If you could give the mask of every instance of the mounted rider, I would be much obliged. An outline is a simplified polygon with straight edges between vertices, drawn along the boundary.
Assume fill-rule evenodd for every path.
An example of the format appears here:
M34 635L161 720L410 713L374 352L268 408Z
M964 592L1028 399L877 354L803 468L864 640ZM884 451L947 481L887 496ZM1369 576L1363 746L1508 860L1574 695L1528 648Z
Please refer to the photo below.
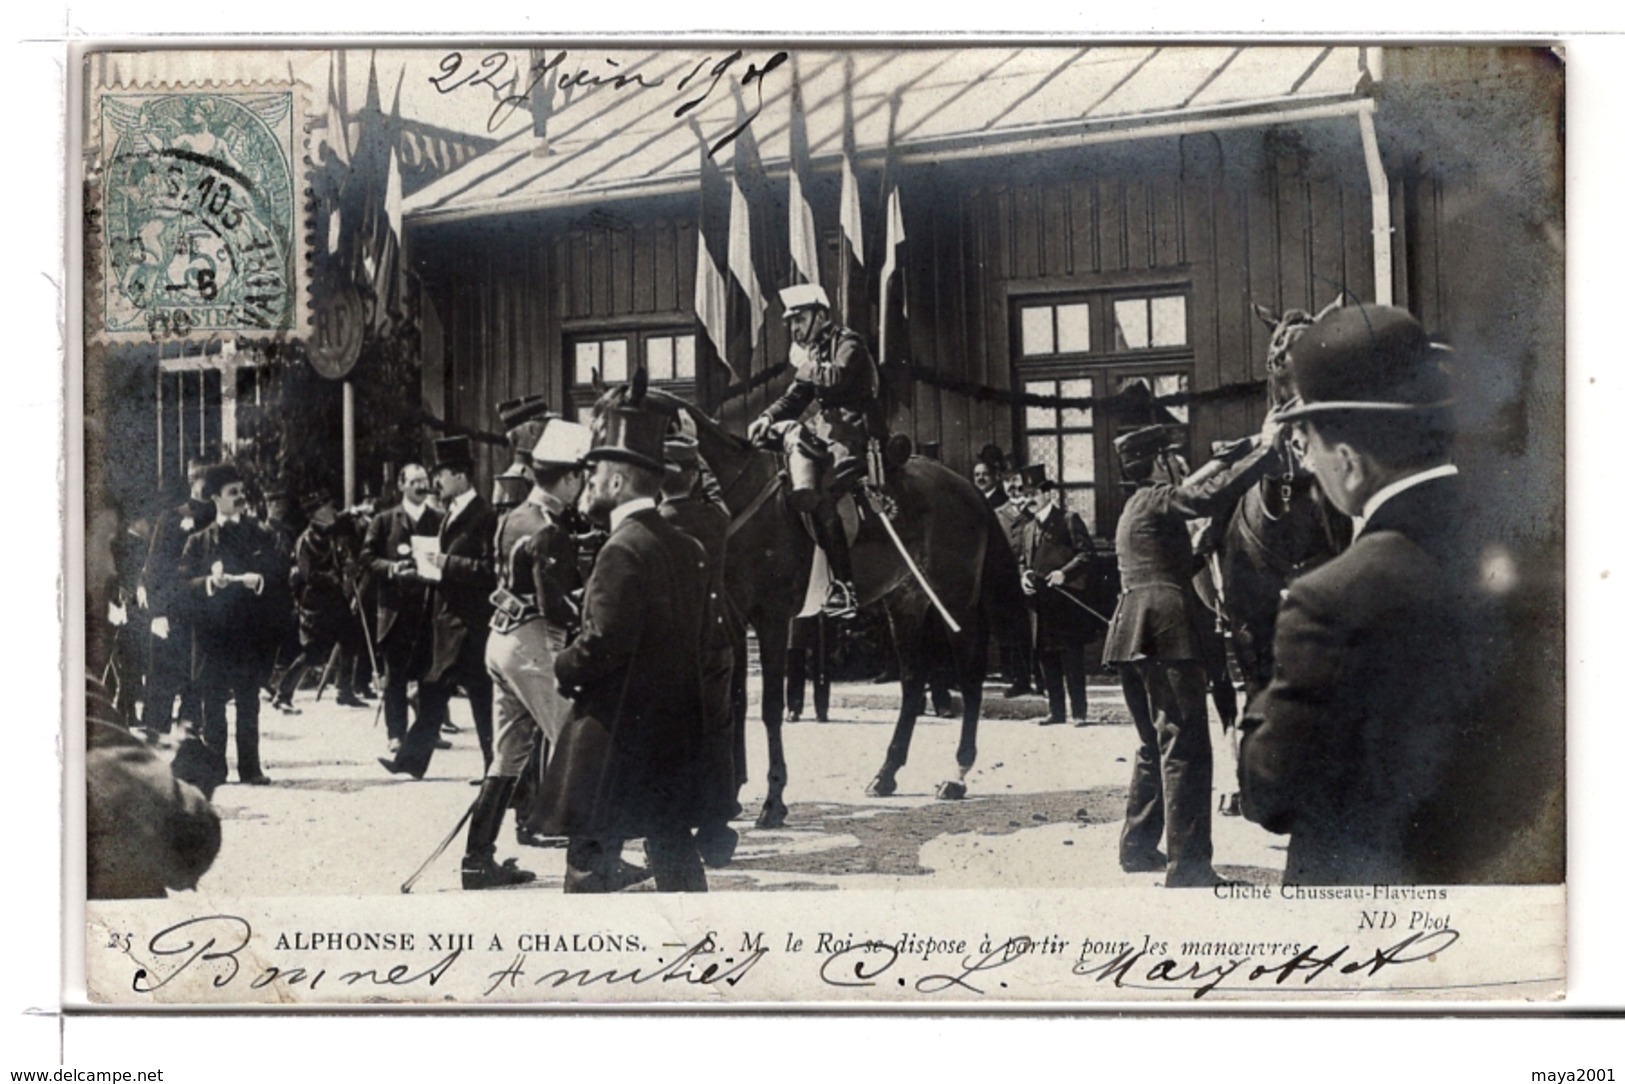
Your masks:
M836 497L855 488L871 471L870 459L877 456L875 438L884 438L885 420L878 367L862 336L831 321L829 298L821 286L804 283L780 291L793 342L790 359L796 376L787 391L748 427L748 437L759 444L771 434L786 448L792 485L789 500L793 510L810 514L817 540L828 560L831 582L825 612L837 617L850 614L857 605L849 552ZM816 401L820 413L803 423L801 415ZM818 484L825 462L830 463L827 485Z

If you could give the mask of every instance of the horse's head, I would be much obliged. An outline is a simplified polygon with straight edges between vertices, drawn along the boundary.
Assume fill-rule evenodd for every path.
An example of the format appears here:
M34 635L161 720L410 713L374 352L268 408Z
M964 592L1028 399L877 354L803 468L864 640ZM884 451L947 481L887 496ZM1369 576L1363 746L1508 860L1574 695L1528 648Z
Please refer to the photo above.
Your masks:
M1253 311L1271 330L1265 362L1269 406L1273 410L1283 409L1296 401L1298 394L1287 356L1292 346L1303 332L1328 313L1344 304L1344 297L1341 295L1318 313L1312 315L1301 309L1291 309L1277 316L1270 308L1254 303ZM1294 477L1297 462L1288 464L1287 477ZM1295 453L1293 460L1301 459L1301 455ZM1297 453L1296 443L1289 446Z
M668 393L649 387L647 370L640 367L634 371L630 380L623 384L607 387L595 369L593 377L593 386L598 395L587 423L596 437L601 435L608 411L619 407L654 412L667 416L670 429L676 429L678 409L685 405L682 400Z
M1345 304L1345 297L1340 294L1335 300L1313 315L1301 309L1290 309L1278 316L1269 307L1253 304L1254 313L1272 330L1266 356L1266 377L1271 408L1280 409L1297 398L1297 391L1287 360L1287 353L1304 330L1331 312Z

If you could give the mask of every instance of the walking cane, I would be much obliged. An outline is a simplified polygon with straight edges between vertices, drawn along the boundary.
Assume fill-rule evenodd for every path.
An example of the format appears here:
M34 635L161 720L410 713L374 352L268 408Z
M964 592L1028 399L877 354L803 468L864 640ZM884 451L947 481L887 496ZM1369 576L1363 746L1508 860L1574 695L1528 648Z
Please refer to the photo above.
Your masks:
M1055 584L1053 588L1062 596L1104 623L1110 625L1110 619L1085 603L1072 594L1069 589Z
M470 804L449 834L440 843L422 864L401 886L401 894L409 894L414 885L433 862L440 857L462 830L471 817L479 800L477 796Z
M371 664L374 679L381 684L384 680L377 659L373 645L372 635L366 617L366 607L358 592L353 600L363 631L365 643ZM374 728L376 728L381 718L384 702L381 695L375 710Z

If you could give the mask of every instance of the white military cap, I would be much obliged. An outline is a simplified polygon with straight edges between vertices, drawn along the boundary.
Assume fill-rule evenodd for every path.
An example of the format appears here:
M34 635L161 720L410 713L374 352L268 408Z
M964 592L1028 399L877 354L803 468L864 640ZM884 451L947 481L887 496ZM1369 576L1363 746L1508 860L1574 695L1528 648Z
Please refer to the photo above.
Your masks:
M784 288L780 294L786 316L806 308L814 307L831 308L827 294L821 286L816 284L799 284Z
M585 425L559 418L550 419L530 455L535 466L577 466L592 444L591 430Z

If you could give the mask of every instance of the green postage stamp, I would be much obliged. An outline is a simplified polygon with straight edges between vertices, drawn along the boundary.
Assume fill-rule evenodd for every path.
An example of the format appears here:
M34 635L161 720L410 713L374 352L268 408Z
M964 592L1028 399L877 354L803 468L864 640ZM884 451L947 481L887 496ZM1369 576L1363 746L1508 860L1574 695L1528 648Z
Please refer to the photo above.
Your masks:
M92 334L108 340L286 336L300 327L303 272L303 134L300 130L299 87L253 86L108 89L94 100L91 137L99 144L87 221L88 303Z

